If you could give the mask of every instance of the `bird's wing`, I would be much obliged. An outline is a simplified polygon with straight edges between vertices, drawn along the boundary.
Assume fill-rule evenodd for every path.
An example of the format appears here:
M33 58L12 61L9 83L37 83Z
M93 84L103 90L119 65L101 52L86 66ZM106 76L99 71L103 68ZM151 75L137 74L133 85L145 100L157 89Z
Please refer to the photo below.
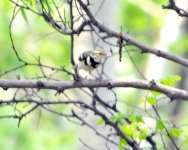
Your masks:
M87 51L81 54L80 53L79 60L79 61L83 61L87 59L87 57L92 55L92 50L88 51Z

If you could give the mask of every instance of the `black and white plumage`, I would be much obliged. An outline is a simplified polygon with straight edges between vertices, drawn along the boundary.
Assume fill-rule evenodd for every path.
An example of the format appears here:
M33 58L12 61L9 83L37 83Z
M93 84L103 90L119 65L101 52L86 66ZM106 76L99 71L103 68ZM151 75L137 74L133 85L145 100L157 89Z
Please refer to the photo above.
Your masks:
M90 72L91 71L97 68L101 63L102 59L106 58L109 54L106 52L102 50L89 50L91 51L86 51L81 54L80 55L78 59L79 61L77 65L77 71L79 71L81 69L85 70Z

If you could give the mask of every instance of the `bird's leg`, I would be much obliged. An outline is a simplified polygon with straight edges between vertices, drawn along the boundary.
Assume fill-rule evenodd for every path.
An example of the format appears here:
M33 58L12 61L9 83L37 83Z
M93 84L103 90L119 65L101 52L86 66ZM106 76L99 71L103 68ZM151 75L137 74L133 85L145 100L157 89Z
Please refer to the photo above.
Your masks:
M90 72L90 74L95 80L99 80L103 78L100 77L95 75Z
M79 82L80 81L84 79L79 75L79 74L77 66L75 68L74 67L75 73L73 77L74 77L74 80Z

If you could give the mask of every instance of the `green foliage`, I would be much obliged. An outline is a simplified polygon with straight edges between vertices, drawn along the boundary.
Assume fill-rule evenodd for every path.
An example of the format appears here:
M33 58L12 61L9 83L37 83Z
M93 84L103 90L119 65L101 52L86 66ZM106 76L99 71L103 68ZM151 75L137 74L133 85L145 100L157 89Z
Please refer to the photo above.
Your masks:
M170 136L172 138L179 138L186 135L186 132L183 132L183 129L175 127L170 127L170 123L165 123L164 121L160 120L158 120L156 126L156 130L160 132L164 135L166 135L166 136L169 140ZM164 131L166 132L163 132Z
M110 120L114 123L118 123L121 128L122 132L127 136L130 138L134 138L132 139L137 140L143 141L142 140L146 139L147 135L148 135L149 131L145 125L144 126L144 121L141 115L133 114L129 116L126 115L126 114L119 112L118 113L109 117ZM127 144L125 140L121 138L120 137L119 144L119 149L121 149ZM97 125L101 125L105 124L105 121L103 119L99 119L97 122ZM128 119L131 122L129 123L128 123L124 120ZM126 117L128 118L125 118Z
M97 125L101 125L105 124L105 123L104 119L100 118L97 122Z
M116 115L112 115L109 119L114 122L121 123L122 123L123 119L125 118L125 114L121 113L122 112L117 112L117 114Z
M131 138L131 136L134 140L138 140L139 139L141 141L145 139L146 139L147 136L149 131L144 125L143 123L131 122L133 123L129 124L125 123L122 127L123 134L124 132L125 134L125 135Z
M176 138L180 138L179 137L182 133L182 129L176 128L170 128L170 131L169 129L171 136L172 134L172 137Z
M146 128L142 128L144 129L140 130L139 137L140 140L145 140L147 138L148 134L148 129Z
M127 136L134 139L135 140L142 140L146 139L147 135L148 135L149 131L145 125L144 126L144 121L141 115L131 114L133 115L128 116L120 112L118 112L118 113L109 117L110 120L114 123L118 123L121 127L123 133ZM120 138L119 145L119 149L121 149L127 144L125 140ZM105 121L103 119L99 119L97 122L97 125L101 125L105 124ZM126 121L124 120L128 119L131 122L129 123L125 123ZM128 118L125 118L126 117Z
M163 121L159 120L158 119L156 127L158 129L156 130L163 131L165 126L164 125Z
M123 149L127 144L127 142L122 138L120 138L118 148L119 146L119 150L123 150Z
M150 91L151 95L153 95L155 97L160 96L162 94L160 92L154 91Z
M178 75L173 75L175 76L170 76L161 78L159 81L161 84L171 86L175 85L177 82L178 81L182 80L180 79L182 78ZM140 101L140 102L144 102L146 100L149 104L153 105L157 105L157 97L161 95L161 93L159 92L154 91L150 91L149 95L150 95L152 96L148 96Z
M156 105L157 104L157 100L156 97L150 96L146 98L147 102L151 104L152 105Z
M129 119L131 122L136 122L137 123L144 122L143 117L140 115L132 114Z
M174 75L176 76L170 76L160 79L160 83L165 85L172 86L176 84L176 82L181 80L181 77L178 75Z
M25 9L21 8L20 7L21 13L25 21L28 22L28 19L26 14Z
M117 112L116 114L109 117L109 118L113 123L117 123L121 124L125 118L125 114L121 113L122 112ZM105 124L105 120L101 118L99 120L98 118L97 125L100 125Z
M135 126L136 128L135 124L130 124L130 125L125 123L122 127L122 130L125 135L129 137L132 137L134 132L135 133L136 133L135 130L136 132Z

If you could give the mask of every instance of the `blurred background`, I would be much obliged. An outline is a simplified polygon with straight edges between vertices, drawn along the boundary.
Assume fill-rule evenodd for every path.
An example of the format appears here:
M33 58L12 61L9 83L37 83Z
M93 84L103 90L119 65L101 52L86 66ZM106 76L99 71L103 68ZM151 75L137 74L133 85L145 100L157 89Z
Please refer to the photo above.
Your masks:
M188 24L187 19L179 16L174 11L162 9L162 5L168 2L163 0L107 0L99 0L97 1L91 0L91 10L104 24L118 31L126 32L140 41L149 45L174 54L180 55L187 58L188 54ZM45 111L37 110L22 120L18 128L18 120L6 118L7 119L0 119L0 148L4 150L21 150L26 148L29 150L64 150L87 149L80 141L80 139L87 141L88 135L91 139L96 134L91 131L84 128L84 126L78 128L76 124L72 123L63 117L60 117ZM143 75L148 80L153 80L158 81L162 78L177 75L181 76L181 80L175 85L180 88L187 89L187 68L161 58L147 54L141 54L138 49L132 46L127 47L128 54L124 52L121 63L117 54L119 49L112 47L101 41L96 44L92 42L97 40L97 36L88 32L75 37L75 60L81 52L95 48L102 48L108 51L112 51L114 55L107 60L104 66L105 72L111 79L143 79ZM19 12L13 24L12 30L15 46L19 53L20 57L29 62L33 63L37 62L36 58L40 57L40 60L43 64L60 68L62 66L69 70L72 70L70 59L70 37L61 34L56 31L41 18L30 11ZM0 43L1 47L0 54L1 63L0 68L1 75L6 71L21 65L12 49L9 34L9 26L12 16L14 5L9 1L0 1L0 14L1 18L0 25ZM188 119L186 116L187 109L187 102L175 102L170 103L162 97L159 102L159 106L158 110L161 116L166 120L172 119L176 125L184 126L183 131L188 134L188 127L187 129ZM137 107L144 110L145 105L139 102L145 94L137 90L132 89L125 90L121 89L117 91L118 99L125 101L119 108L124 112L132 112ZM41 75L41 68L32 66L24 67L1 76L1 79L15 79L19 77L21 79L38 79ZM10 100L13 96L16 90L11 90L5 91L0 88L0 99ZM53 79L64 80L72 79L65 72L58 72L53 75ZM97 149L103 149L101 139L97 139L90 140L90 144ZM0 114L5 115L10 113L14 114L14 107L0 107ZM184 0L178 0L177 3L178 6L187 10L188 1ZM106 93L106 99L110 99L113 95L106 90L101 90L98 95ZM55 92L46 91L41 94L49 98L54 97ZM77 91L73 93L69 93L72 98L83 95ZM24 105L20 105L16 106L23 111L30 106ZM183 143L188 148L184 142L188 137L181 137L179 143ZM153 125L152 119L145 117L149 124ZM50 74L54 71L47 69L45 73ZM67 107L59 107L65 111L69 111ZM88 74L84 72L82 73L85 77ZM147 106L148 111L150 111L150 106ZM62 1L57 1L61 5ZM112 39L112 42L117 42Z

